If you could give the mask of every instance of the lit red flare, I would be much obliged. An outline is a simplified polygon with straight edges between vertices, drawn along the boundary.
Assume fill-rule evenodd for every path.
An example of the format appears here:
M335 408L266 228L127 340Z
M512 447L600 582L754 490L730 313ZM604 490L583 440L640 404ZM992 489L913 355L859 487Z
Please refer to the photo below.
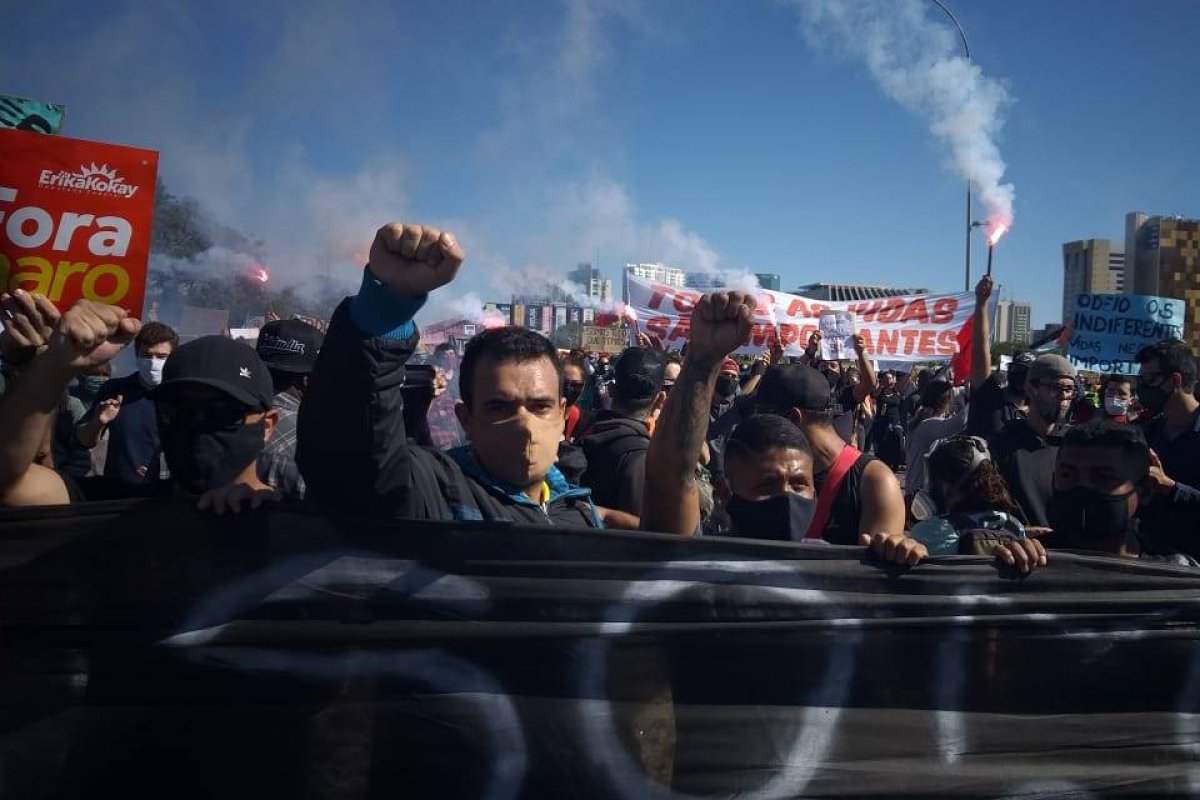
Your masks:
M998 242L1009 230L1009 226L1003 223L998 223L988 238L988 247L994 247Z
M254 278L260 282L266 284L269 280L270 276L267 270L262 268L258 268L254 273Z

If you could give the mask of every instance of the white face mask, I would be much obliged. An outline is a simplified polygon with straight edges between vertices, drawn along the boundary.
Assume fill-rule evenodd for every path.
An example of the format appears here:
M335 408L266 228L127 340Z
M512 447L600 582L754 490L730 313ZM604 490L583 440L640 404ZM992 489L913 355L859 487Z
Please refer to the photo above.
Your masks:
M1130 400L1126 398L1111 396L1106 396L1104 402L1105 412L1111 416L1118 416L1126 414L1128 411Z
M158 386L162 380L162 374L166 359L153 357L139 357L137 360L137 368L142 381L149 386Z

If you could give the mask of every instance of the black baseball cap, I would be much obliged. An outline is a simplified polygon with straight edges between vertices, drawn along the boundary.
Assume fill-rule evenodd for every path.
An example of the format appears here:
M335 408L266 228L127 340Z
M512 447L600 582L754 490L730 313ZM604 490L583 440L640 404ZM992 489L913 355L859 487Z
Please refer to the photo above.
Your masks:
M762 378L757 391L757 404L761 411L783 411L793 408L812 411L826 411L832 407L832 391L828 379L822 372L810 366L797 364L778 364L768 368Z
M242 342L215 335L198 338L182 345L171 354L163 368L163 381L155 392L156 396L168 396L189 385L202 385L217 389L249 407L264 410L272 408L274 391L272 379L265 365L253 348Z
M311 373L316 362L317 355L323 343L324 335L315 327L301 320L295 319L270 321L261 327L255 349L262 360L270 369L288 373L305 374Z
M631 347L623 351L614 365L615 394L624 399L631 400L645 400L653 398L662 390L665 377L666 357L664 353L654 349L638 347Z
M1028 369L1035 361L1038 357L1035 352L1027 350L1014 354L1008 368L1010 370Z

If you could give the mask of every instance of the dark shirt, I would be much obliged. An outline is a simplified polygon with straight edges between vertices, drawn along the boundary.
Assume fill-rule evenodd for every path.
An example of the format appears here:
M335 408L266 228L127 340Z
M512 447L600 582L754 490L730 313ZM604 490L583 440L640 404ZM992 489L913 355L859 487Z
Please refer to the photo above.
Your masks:
M1137 518L1139 525L1139 534L1150 549L1156 552L1177 552L1200 558L1200 491L1182 482L1177 481L1174 489L1168 496L1157 495L1148 503L1139 507Z
M642 511L646 455L650 440L644 421L629 418L612 411L597 412L595 421L581 441L587 469L582 478L581 485L591 489L594 502L600 506L617 509L640 517Z
M84 416L80 424L87 424L95 419L98 405L105 400L120 395L123 399L119 414L108 428L109 441L104 473L106 478L130 485L140 485L160 478L160 447L155 406L149 390L141 383L138 373L110 380L103 385L97 394L96 403Z
M1144 430L1147 442L1161 459L1165 473L1174 480L1195 487L1200 487L1200 409L1198 409L1189 428L1172 439L1168 436L1165 413L1146 423Z
M863 508L860 484L868 464L876 459L869 455L862 454L847 473L833 502L822 536L826 542L844 545L857 545L860 531L860 522ZM828 474L828 468L814 476L818 499Z
M1024 418L1024 413L1006 397L1005 392L998 384L996 377L992 374L977 391L972 393L969 402L969 413L966 431L967 435L989 439L999 433L1009 421Z
M1023 513L1025 524L1044 527L1049 525L1046 508L1053 491L1053 478L1058 448L1061 443L1061 436L1042 437L1022 418L1009 420L998 434L992 437L988 443L992 458Z

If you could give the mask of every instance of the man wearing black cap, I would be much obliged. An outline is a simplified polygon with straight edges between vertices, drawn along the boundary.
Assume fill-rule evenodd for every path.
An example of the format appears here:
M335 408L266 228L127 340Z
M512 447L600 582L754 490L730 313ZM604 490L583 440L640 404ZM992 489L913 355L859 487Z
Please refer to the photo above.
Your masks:
M819 370L802 364L774 365L766 372L758 391L758 408L760 412L779 414L792 420L804 433L812 448L814 476L818 494L818 505L813 521L813 530L827 541L837 544L857 545L861 534L899 534L904 532L905 514L903 495L895 475L884 463L853 448L834 429L832 393L828 381Z
M1076 369L1064 356L1045 354L1038 357L1029 368L1023 387L1027 402L1027 413L1006 422L1003 428L988 440L993 459L1024 515L1027 526L1048 527L1047 505L1053 493L1054 467L1059 445L1076 392Z
M1010 421L1024 417L1028 407L1024 386L1029 368L1036 358L1036 354L1028 351L1014 354L1007 372L1007 386L1001 389L996 376L992 374L988 304L993 288L991 276L983 276L976 287L976 301L972 331L972 353L970 383L971 392L966 434L988 439L997 434Z
M137 332L141 325L121 308L81 300L59 319L28 309L21 336L37 352L22 379L5 398L0 420L0 505L31 506L182 492L200 494L239 485L247 495L270 490L257 476L256 459L273 428L277 414L270 409L272 382L253 349L223 337L204 337L185 344L173 353L164 367L162 383L153 394L163 454L172 477L136 488L97 477L73 481L34 462L39 444L62 391L76 374L111 360ZM6 326L5 335L11 337L15 329Z
M645 420L663 391L666 363L666 355L657 349L634 347L625 350L617 360L614 369L614 385L611 391L611 410L598 411L592 424L580 441L588 464L581 483L592 490L594 501L602 506L618 509L637 516L641 515L645 470L645 459L650 440Z
M280 415L274 434L259 458L259 472L262 479L286 497L301 499L306 488L295 460L298 412L324 336L317 328L300 320L273 320L262 327L255 348L269 371L273 385L273 407Z

